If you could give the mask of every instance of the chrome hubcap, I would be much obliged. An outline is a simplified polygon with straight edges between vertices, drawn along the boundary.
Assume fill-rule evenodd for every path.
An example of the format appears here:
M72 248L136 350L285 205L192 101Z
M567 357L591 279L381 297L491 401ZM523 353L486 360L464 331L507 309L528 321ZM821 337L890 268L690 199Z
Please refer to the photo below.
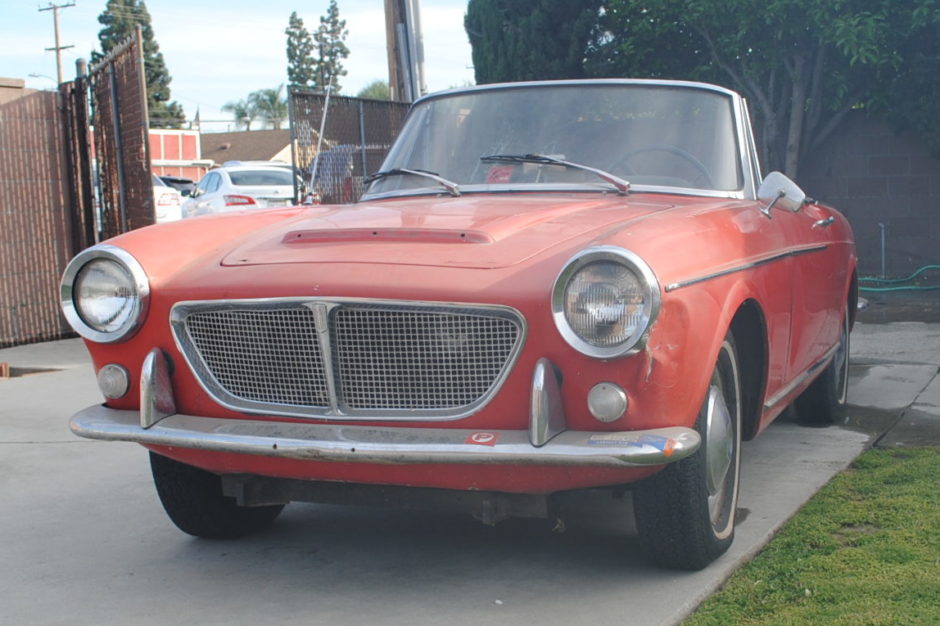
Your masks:
M720 388L713 384L709 389L706 418L706 435L707 439L706 454L706 476L710 507L721 501L720 493L724 485L727 474L733 460L734 450L734 430L732 419ZM712 503L713 497L716 502Z
M718 493L724 483L734 455L734 427L731 423L731 416L720 389L713 384L708 390L708 407L706 416L708 444L705 450L705 464L707 468L706 476L709 496Z
M838 399L840 404L844 404L847 398L848 368L848 344L849 340L848 323L848 317L846 313L846 318L843 323L843 327L839 342L834 356L834 360L836 371L836 388L839 395Z

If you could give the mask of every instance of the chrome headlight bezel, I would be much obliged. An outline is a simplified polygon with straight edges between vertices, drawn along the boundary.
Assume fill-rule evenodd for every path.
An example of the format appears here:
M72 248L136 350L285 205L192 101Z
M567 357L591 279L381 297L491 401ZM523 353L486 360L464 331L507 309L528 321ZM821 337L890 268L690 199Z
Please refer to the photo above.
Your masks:
M127 339L138 330L146 316L149 308L150 292L149 281L142 266L130 253L116 246L108 244L99 244L81 252L73 258L65 269L60 286L60 301L64 316L72 328L83 338L99 343L114 343ZM130 313L117 329L105 332L90 326L82 316L76 300L75 284L80 272L90 263L102 259L117 263L125 271L130 279L128 286L135 291L136 299L132 306Z
M577 351L594 358L607 359L634 354L643 349L650 329L659 312L661 301L661 292L659 282L649 265L633 252L617 246L606 245L588 248L573 256L565 265L556 279L552 291L552 313L557 329L568 344ZM645 289L643 308L641 314L641 320L636 329L626 340L611 346L599 346L586 341L574 330L569 322L566 309L566 291L571 281L581 270L598 261L605 261L620 264L633 274Z

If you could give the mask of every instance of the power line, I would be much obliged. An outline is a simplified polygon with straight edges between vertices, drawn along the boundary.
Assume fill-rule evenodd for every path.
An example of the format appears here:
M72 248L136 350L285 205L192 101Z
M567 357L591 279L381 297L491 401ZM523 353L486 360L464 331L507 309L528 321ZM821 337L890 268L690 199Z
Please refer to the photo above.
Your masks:
M51 2L48 7L37 9L41 12L50 10L53 11L54 21L55 47L45 49L49 51L55 51L56 57L58 84L63 84L63 78L61 60L61 51L75 46L71 45L65 46L60 45L59 10L75 6L74 2L57 6Z

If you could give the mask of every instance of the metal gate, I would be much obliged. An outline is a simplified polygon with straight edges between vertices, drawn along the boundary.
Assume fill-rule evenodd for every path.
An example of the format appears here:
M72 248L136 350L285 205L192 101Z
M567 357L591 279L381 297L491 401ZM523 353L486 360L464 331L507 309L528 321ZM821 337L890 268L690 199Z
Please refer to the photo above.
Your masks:
M100 232L102 238L109 238L121 233L154 223L153 188L149 147L149 125L141 33L139 25L136 34L115 48L91 68L90 77L93 102L94 146L98 172L100 207Z
M295 196L301 198L306 194L313 197L315 202L330 203L354 203L362 193L364 177L377 171L400 128L410 105L405 103L326 95L318 92L291 89L289 93L289 108L293 162L300 172L308 189L295 189Z
M89 110L89 86L87 77L80 75L75 81L64 83L59 86L60 106L63 113L62 119L65 136L66 161L68 178L71 256L96 243L98 235L94 183L92 167Z

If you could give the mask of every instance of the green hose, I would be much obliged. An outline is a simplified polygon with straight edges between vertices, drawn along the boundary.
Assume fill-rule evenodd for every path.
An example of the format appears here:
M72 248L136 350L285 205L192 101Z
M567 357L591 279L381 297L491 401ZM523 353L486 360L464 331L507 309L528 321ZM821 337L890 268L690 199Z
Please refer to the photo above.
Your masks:
M872 293L876 293L903 291L928 291L940 289L940 285L925 285L903 284L911 282L924 272L930 270L940 270L940 265L928 265L918 269L908 277L896 279L885 279L873 277L864 277L859 279L859 283L875 283L876 286L869 286L859 285L859 291Z

